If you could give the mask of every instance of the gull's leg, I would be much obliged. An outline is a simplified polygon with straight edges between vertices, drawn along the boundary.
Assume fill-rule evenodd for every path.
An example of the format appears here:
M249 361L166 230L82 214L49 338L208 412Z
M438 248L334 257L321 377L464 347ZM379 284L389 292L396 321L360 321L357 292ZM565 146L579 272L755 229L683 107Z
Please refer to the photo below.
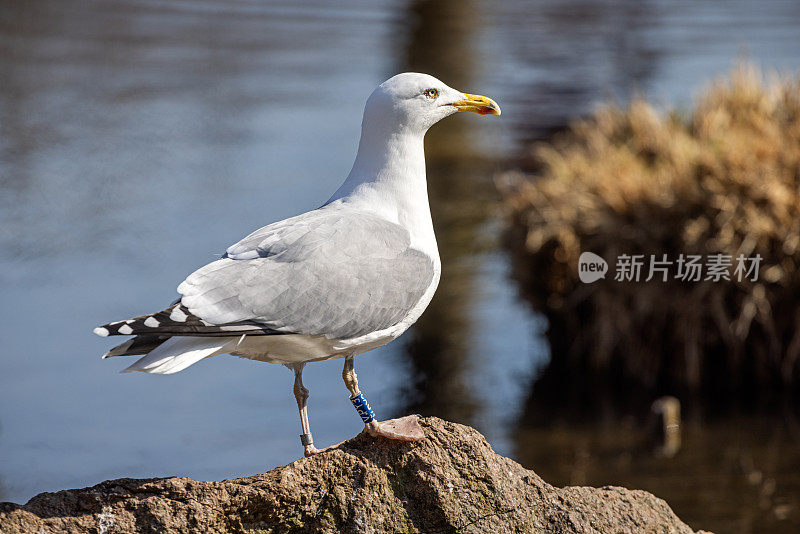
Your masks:
M416 416L412 415L387 421L377 422L371 407L358 387L357 375L354 370L354 360L353 356L347 356L345 360L342 376L346 386L351 394L350 399L365 424L365 429L370 435L405 441L416 441L424 438L424 433L418 423Z
M304 455L307 457L320 452L319 450L314 447L312 434L311 434L307 411L307 400L310 394L308 389L303 385L302 378L302 373L305 363L300 363L293 366L295 376L294 385L294 393L298 406L300 414L302 433L300 436L302 445L304 446Z

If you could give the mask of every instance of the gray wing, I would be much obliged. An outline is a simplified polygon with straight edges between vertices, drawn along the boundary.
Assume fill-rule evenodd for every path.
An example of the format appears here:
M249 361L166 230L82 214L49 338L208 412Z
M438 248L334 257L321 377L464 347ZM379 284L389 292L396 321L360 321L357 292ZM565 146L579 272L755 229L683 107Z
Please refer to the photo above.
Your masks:
M370 214L337 208L323 207L318 210L264 227L230 247L223 258L205 266L188 277L178 288L183 306L204 322L216 325L254 321L274 331L326 336L333 339L348 339L393 326L402 320L420 299L433 280L434 269L431 257L410 247L410 237L405 228Z

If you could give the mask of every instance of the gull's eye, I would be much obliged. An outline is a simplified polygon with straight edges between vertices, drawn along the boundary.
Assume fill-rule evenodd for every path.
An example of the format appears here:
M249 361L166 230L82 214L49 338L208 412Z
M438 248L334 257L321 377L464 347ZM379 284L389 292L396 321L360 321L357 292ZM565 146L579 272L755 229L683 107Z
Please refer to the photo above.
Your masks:
M434 99L438 97L439 93L438 89L433 88L426 90L425 95L429 98Z

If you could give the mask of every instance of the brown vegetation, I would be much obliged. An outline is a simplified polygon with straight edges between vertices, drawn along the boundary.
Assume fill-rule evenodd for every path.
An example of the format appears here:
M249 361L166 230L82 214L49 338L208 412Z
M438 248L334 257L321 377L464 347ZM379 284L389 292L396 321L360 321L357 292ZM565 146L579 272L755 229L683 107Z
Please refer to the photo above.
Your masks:
M800 80L773 76L767 84L757 67L742 64L725 80L718 81L703 94L688 117L676 112L662 114L640 99L623 108L608 104L549 143L534 147L538 171L531 177L515 171L497 180L513 227L509 234L520 282L535 306L549 316L554 365L577 372L604 372L632 380L650 392L759 390L800 383L800 167ZM664 253L673 263L681 254L732 256L731 280L693 282L676 279L677 265L673 264L666 283L658 276L646 283L650 254L660 260ZM586 286L578 280L578 258L582 251L596 252L610 264L607 278ZM616 260L621 254L645 254L641 282L614 281ZM740 255L750 258L759 254L762 258L758 280L738 280L733 271Z

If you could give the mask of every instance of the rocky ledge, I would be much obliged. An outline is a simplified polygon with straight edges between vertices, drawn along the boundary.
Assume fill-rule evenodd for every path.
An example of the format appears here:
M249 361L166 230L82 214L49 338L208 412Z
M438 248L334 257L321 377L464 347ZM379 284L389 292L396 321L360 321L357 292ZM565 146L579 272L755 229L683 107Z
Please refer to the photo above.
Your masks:
M24 505L0 503L0 529L3 533L122 532L447 532L692 533L664 501L646 492L616 487L553 487L515 462L496 454L481 434L471 428L434 418L420 419L427 438L415 444L399 443L362 434L328 451L255 476L218 482L195 481L187 478L125 479L107 481L89 488L39 494Z

